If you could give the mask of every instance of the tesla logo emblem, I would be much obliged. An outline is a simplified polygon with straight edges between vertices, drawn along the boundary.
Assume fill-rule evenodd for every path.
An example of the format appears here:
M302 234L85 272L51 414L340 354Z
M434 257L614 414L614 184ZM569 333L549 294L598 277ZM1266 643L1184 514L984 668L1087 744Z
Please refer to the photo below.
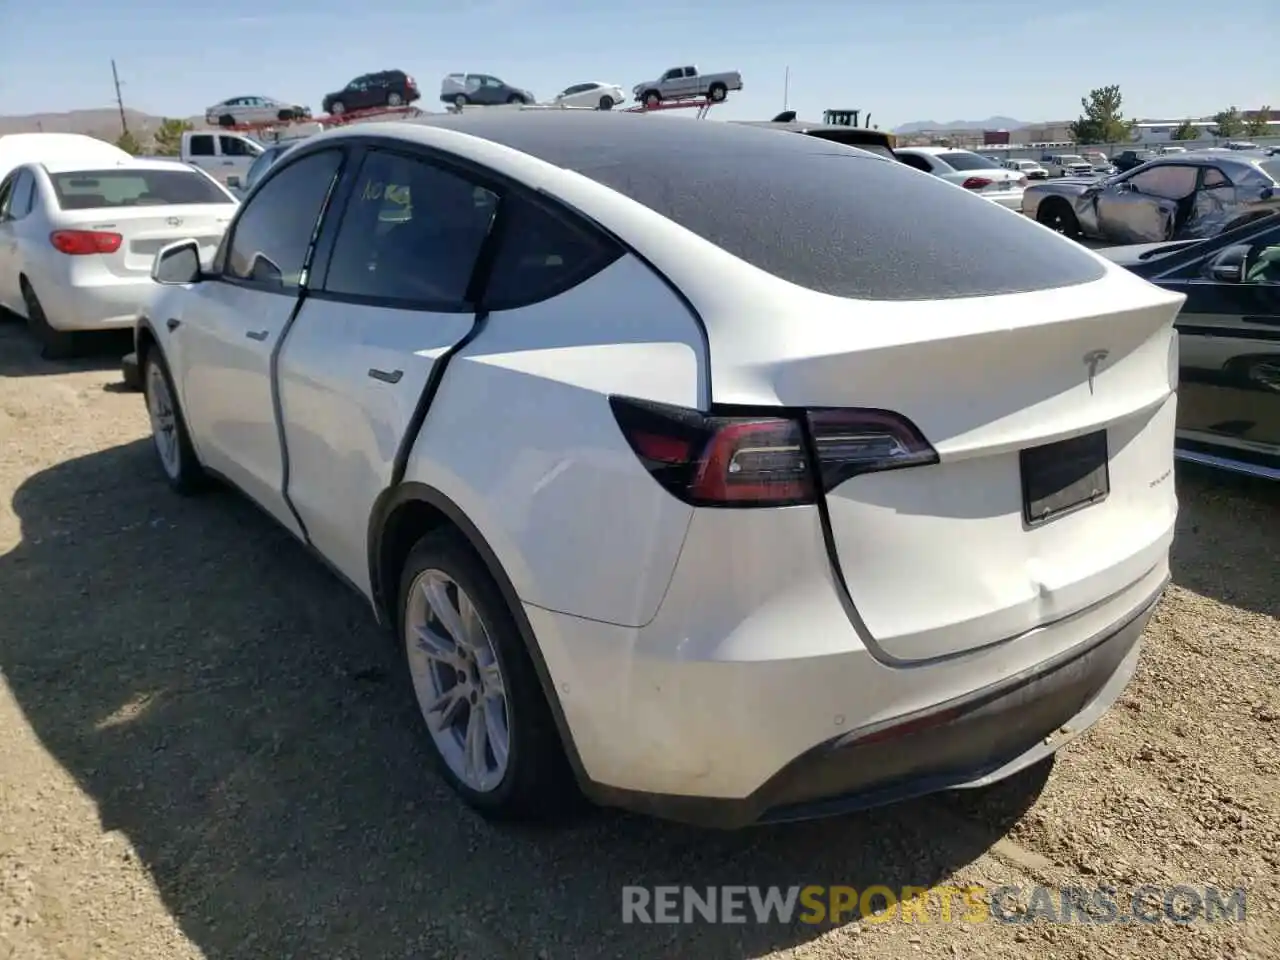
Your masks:
M1087 368L1088 374L1088 382L1090 393L1094 393L1094 381L1097 373L1102 364L1109 357L1109 351L1103 349L1091 351L1083 356L1083 361Z
M166 223L170 226L177 227L182 225L183 221L181 218L175 217L168 217Z

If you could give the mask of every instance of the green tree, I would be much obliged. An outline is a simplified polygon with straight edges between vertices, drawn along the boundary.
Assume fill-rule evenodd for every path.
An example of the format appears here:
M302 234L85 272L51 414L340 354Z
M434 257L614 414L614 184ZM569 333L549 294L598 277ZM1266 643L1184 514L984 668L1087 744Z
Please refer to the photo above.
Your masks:
M1186 141L1198 139L1200 135L1200 129L1194 125L1190 119L1186 119L1170 134L1170 139L1176 141Z
M130 132L126 130L116 139L115 144L117 147L132 155L138 155L141 151L141 147L136 137Z
M1130 141L1135 128L1135 121L1125 120L1121 110L1123 98L1118 84L1092 89L1087 97L1081 98L1082 115L1070 125L1071 133L1077 143L1085 144L1096 143L1121 143Z
M1221 138L1231 138L1240 135L1244 128L1244 121L1238 109L1233 105L1228 110L1217 113L1213 118L1215 126L1210 131L1213 136Z
M1264 105L1251 116L1244 121L1244 132L1246 136L1253 137L1266 136L1269 132L1268 122L1271 118L1271 109L1269 105Z
M154 134L155 148L158 156L175 156L180 153L182 134L193 129L192 125L187 121L179 119L164 118Z

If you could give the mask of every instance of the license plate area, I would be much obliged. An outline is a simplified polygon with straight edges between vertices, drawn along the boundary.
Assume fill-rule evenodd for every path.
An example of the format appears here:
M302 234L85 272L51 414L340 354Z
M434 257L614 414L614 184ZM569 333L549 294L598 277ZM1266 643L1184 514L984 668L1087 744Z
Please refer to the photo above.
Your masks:
M1024 523L1029 527L1039 526L1065 514L1104 500L1109 493L1109 459L1107 431L1101 430L1085 435L1020 451L1020 463Z

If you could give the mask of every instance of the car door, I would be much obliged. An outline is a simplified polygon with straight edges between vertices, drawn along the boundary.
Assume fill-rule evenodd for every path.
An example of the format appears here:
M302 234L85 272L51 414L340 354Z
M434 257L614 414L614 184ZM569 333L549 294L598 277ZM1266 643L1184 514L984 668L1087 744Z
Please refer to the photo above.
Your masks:
M15 311L20 309L16 262L17 240L15 223L10 219L9 210L14 187L18 179L20 171L13 171L0 182L0 308Z
M231 225L211 277L193 286L180 321L171 327L174 318L154 317L153 321L170 326L182 362L175 364L184 410L196 450L205 465L231 481L299 537L303 533L284 498L284 462L272 380L273 357L295 311L319 219L337 177L343 156L342 150L335 148L285 160L268 174Z
M355 109L364 109L373 105L375 90L375 85L372 77L368 76L355 78L347 87L343 100L348 111Z
M471 331L476 316L468 291L474 269L492 224L498 197L465 174L409 153L378 149L367 152L346 198L339 229L319 245L318 264L302 307L279 354L278 385L288 469L288 497L314 547L359 588L368 588L367 524L376 499L392 481L394 464L436 363Z
M1198 182L1199 170L1195 165L1168 163L1146 168L1120 180L1098 185L1092 188L1090 199L1097 218L1098 233L1103 239L1117 244L1159 242L1174 238L1189 215Z
M658 88L663 97L668 99L680 96L681 80L683 73L683 68L676 67L668 70L662 77L658 84Z
M1233 219L1239 216L1240 211L1236 207L1237 191L1231 179L1223 169L1212 165L1205 165L1200 168L1200 179L1185 232L1188 238L1210 236L1220 232Z
M1187 299L1177 321L1180 347L1180 380L1178 406L1179 441L1231 451L1231 455L1268 461L1280 468L1280 227L1273 227L1238 245L1218 249L1212 256L1192 266L1183 278L1161 283L1186 294Z

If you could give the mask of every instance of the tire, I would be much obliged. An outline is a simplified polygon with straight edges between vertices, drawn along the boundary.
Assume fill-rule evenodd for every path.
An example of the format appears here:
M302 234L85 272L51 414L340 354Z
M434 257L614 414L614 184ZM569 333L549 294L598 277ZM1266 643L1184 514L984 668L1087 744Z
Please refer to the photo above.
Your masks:
M713 102L723 102L727 97L728 90L726 85L722 83L713 83L708 90L708 99Z
M338 116L345 114L346 110L346 106L344 102L340 100L337 100L332 103L329 111L331 115Z
M228 128L236 125L236 121L233 115L228 114L224 114L219 117L218 122L220 127Z
M459 532L447 527L426 535L412 548L402 572L396 621L405 663L404 674L412 690L428 734L427 741L441 775L464 802L490 820L555 820L576 807L581 800L536 672L513 615L489 571ZM437 604L447 603L457 628L462 624L458 594L466 595L481 630L471 630L474 645L451 643L442 621L427 613L436 606L426 599L429 586ZM473 725L485 731L484 743L474 755L482 761L469 766L466 759ZM495 666L505 697L480 695L493 690L481 676L493 679ZM419 636L431 636L435 656L428 656ZM505 764L497 758L503 733L506 737ZM459 689L441 710L428 709ZM462 668L447 667L438 657L450 658ZM464 647L477 652L459 656L456 652ZM482 777L471 773L483 767Z
M611 96L607 95L600 96L598 107L600 110L607 111L612 110L615 104L615 102Z
M645 106L651 108L655 107L663 101L660 93L653 90L645 92L642 99Z
M527 103L527 99L518 94L513 94L508 97L506 102L510 105L519 104L523 105Z
M278 110L277 119L282 122L288 122L296 119L296 111L289 109L283 109L279 111Z
M56 329L49 323L40 300L27 280L24 276L20 282L21 290L27 315L27 327L40 346L42 358L46 360L59 360L73 358L78 351L79 339L74 333Z
M1078 219L1066 202L1058 198L1051 198L1042 202L1036 216L1037 222L1050 228L1072 239L1078 239L1081 234Z
M457 94L454 99L454 105L460 110L468 104L468 97L464 94Z
M387 97L387 107L397 107L403 105L403 98L401 94L397 92L390 92Z
M158 346L153 345L146 353L141 369L142 389L152 427L153 441L161 470L171 488L180 495L189 495L199 492L207 485L207 477L195 454L167 364ZM167 408L167 413L162 413L162 408Z

